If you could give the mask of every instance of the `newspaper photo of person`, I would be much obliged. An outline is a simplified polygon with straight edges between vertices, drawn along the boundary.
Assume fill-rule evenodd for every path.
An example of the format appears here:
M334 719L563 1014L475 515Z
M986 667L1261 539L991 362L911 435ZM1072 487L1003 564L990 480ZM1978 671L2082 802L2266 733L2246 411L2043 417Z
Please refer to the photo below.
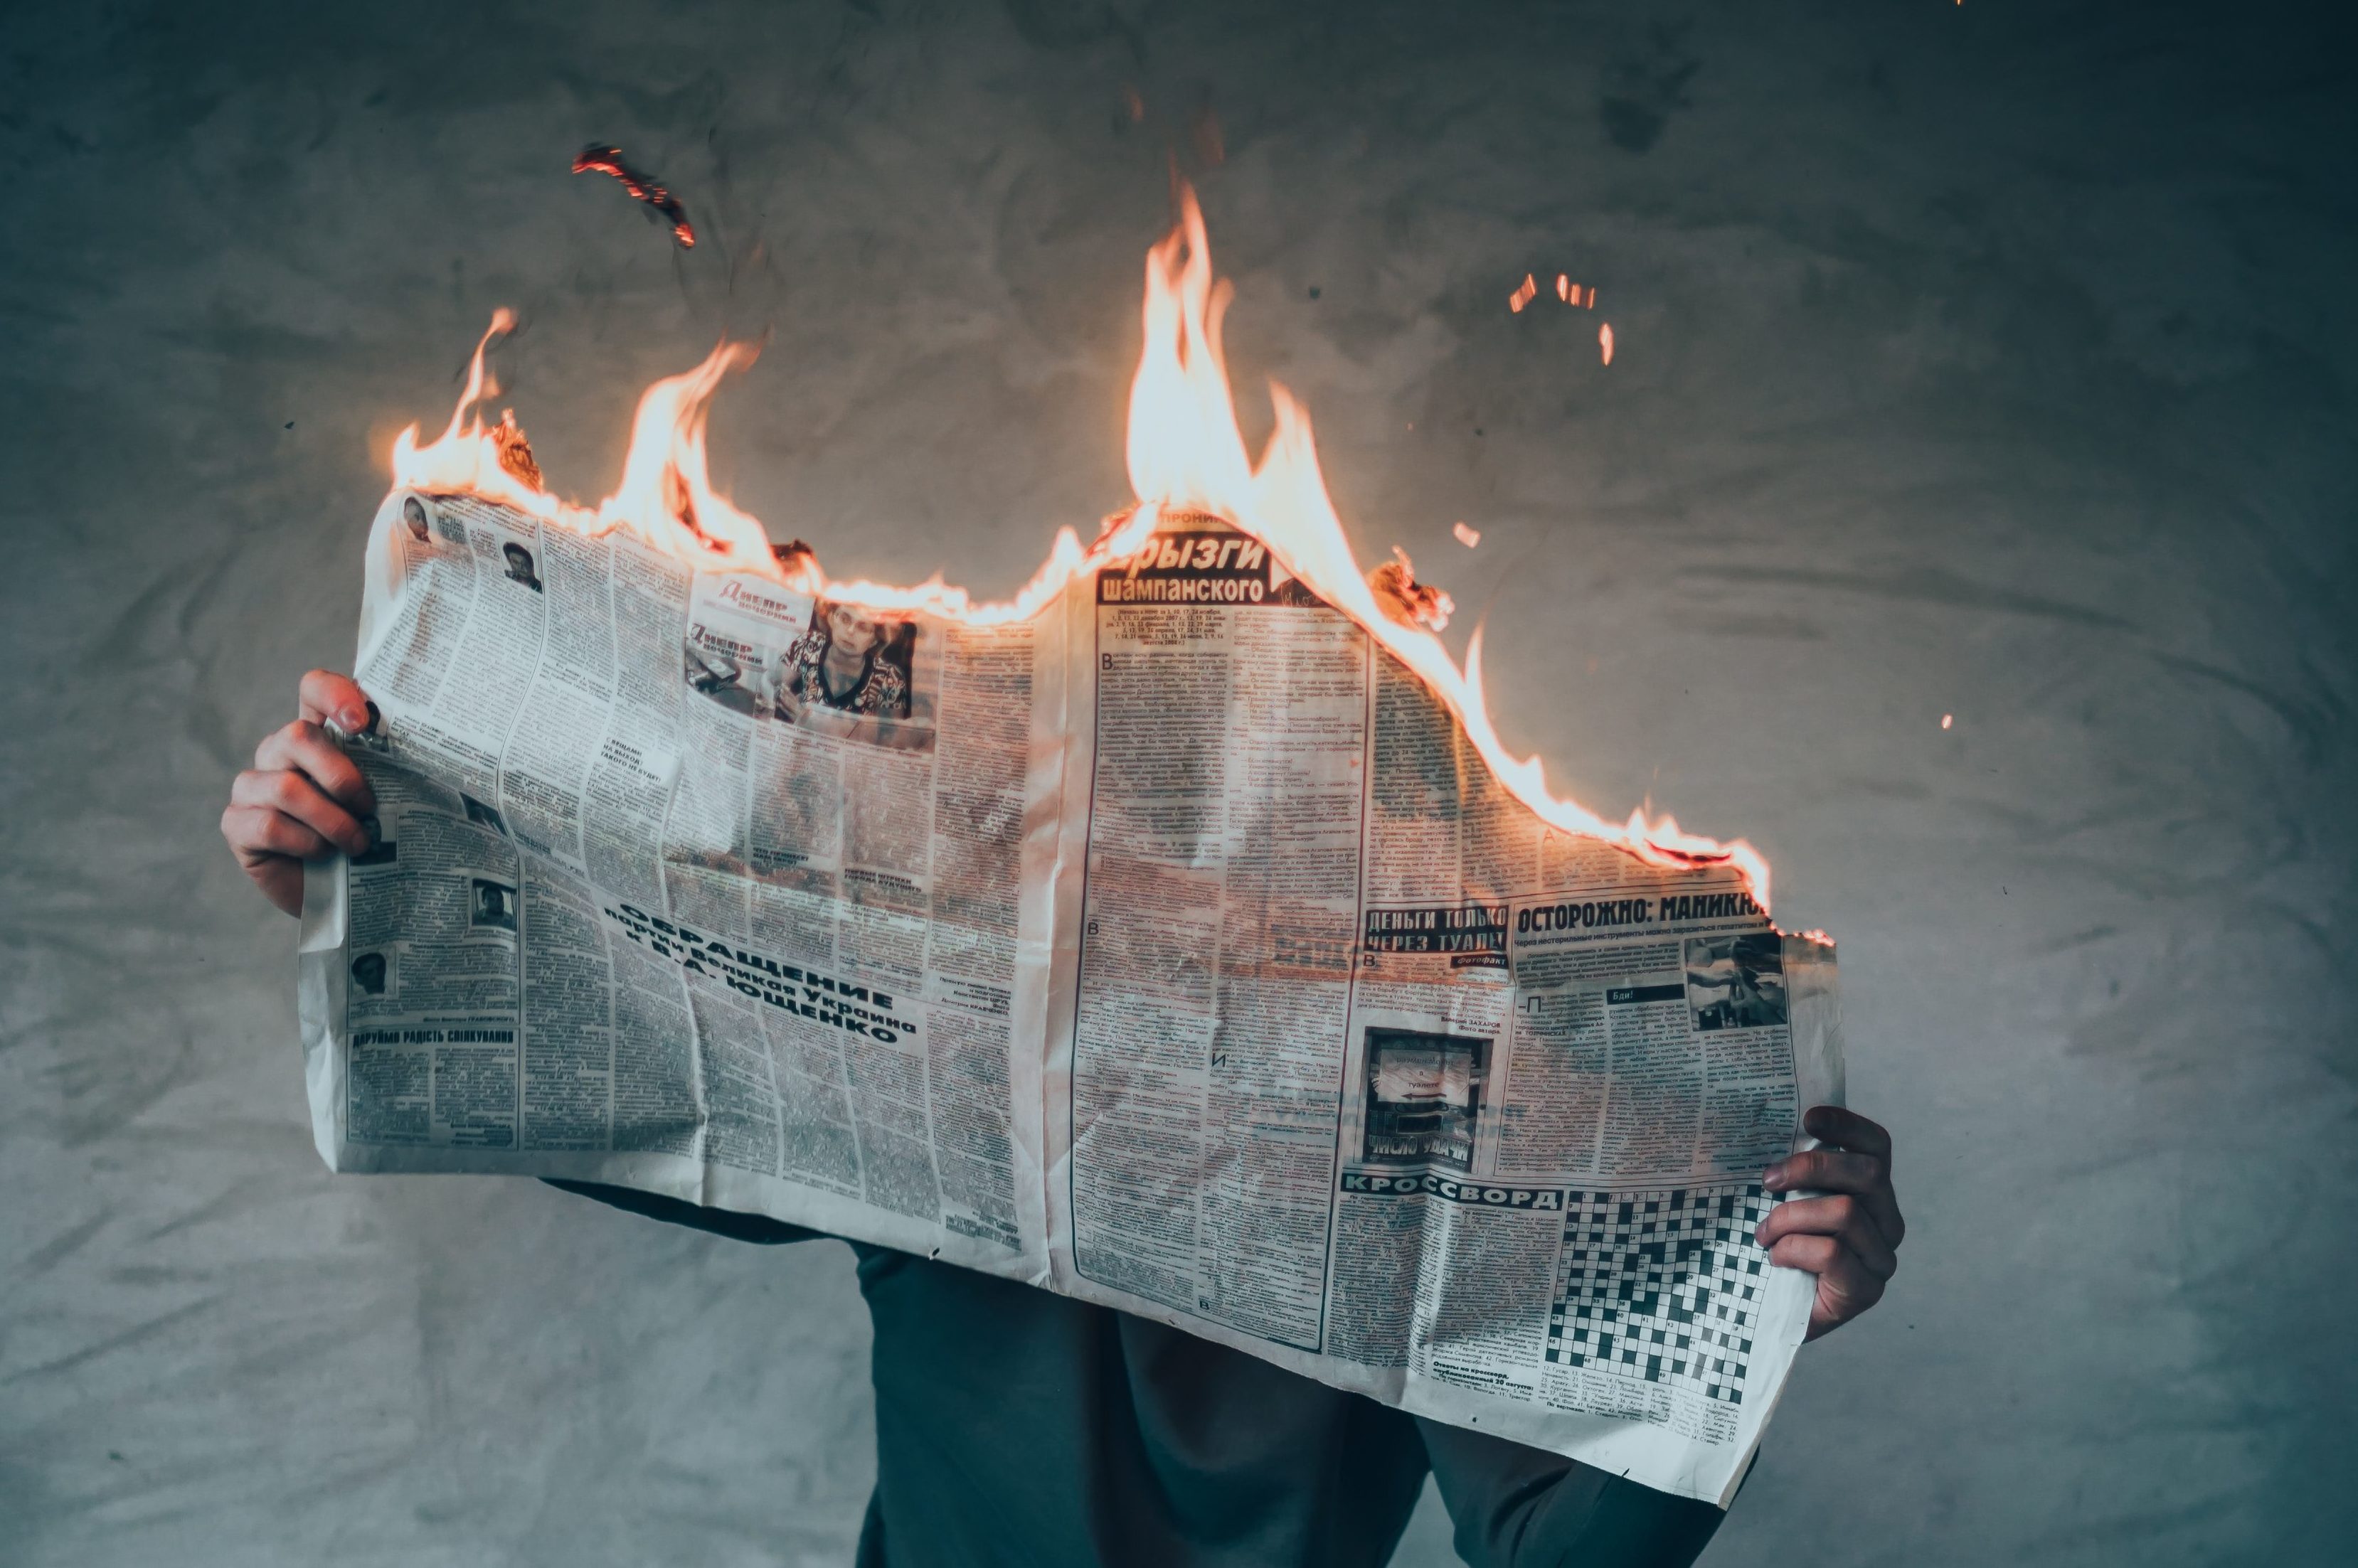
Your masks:
M416 543L421 546L428 546L431 542L429 520L423 503L415 496L406 496L402 503L402 515L404 523Z
M494 929L513 933L516 930L516 888L487 878L472 878L469 925L473 929Z
M380 996L385 993L387 979L387 962L384 953L363 952L354 957L350 967L353 984L361 993L370 996Z
M1781 938L1770 934L1689 939L1685 945L1685 984L1696 1031L1749 1028L1785 1024L1788 1014Z
M502 546L505 565L505 578L537 593L544 592L543 584L537 576L535 558L531 551L521 544L510 542Z
M502 816L496 808L472 796L461 793L460 797L468 822L485 827L503 837L506 836L507 830Z
M364 815L359 819L369 838L369 849L350 858L353 867L368 867L393 864L397 860L398 850L396 841L385 837L380 818L373 815Z
M785 721L849 738L914 750L931 747L931 729L901 728L901 722L916 716L914 663L920 626L914 617L883 615L860 606L819 600L814 606L809 627L783 654L770 676L772 711Z
M1371 1027L1367 1033L1366 1066L1367 1100L1361 1158L1365 1162L1391 1165L1441 1165L1470 1171L1490 1043L1486 1039Z

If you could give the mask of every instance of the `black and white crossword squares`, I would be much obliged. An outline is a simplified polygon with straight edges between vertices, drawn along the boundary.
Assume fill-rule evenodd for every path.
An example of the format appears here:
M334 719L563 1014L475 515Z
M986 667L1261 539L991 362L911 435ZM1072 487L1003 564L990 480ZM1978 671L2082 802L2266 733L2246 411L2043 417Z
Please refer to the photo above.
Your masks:
M1565 1238L1546 1353L1548 1360L1688 1389L1731 1405L1741 1403L1768 1260L1753 1235L1774 1201L1756 1182L1700 1186L1568 1193Z

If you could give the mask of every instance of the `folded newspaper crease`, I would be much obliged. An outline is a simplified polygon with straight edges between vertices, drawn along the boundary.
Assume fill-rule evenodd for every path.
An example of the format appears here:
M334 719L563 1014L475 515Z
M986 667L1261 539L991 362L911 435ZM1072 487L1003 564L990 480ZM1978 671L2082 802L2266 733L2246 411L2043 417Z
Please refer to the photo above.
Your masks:
M1548 828L1497 784L1443 707L1356 623L1307 593L1254 540L1209 517L1176 517L1137 556L1076 582L1033 620L992 628L828 603L746 574L697 573L622 533L590 538L474 497L395 492L372 529L357 673L384 720L352 748L375 784L377 848L308 878L299 1001L317 1144L336 1171L506 1173L611 1182L906 1249L1148 1316L1416 1413L1527 1443L1725 1507L1756 1445L1805 1328L1811 1284L1755 1245L1762 1166L1797 1147L1799 1110L1842 1093L1833 949L1776 930L1731 869L1666 870Z

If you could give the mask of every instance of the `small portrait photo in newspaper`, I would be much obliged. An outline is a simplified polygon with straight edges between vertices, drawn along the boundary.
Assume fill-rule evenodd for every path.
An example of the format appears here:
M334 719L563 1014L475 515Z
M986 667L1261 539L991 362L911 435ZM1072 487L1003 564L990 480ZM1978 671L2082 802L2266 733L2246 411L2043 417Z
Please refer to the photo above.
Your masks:
M1684 970L1688 1000L1697 1032L1764 1027L1787 1023L1788 1012L1781 937L1773 933L1705 938L1689 938L1685 944Z
M398 859L398 843L387 835L381 820L377 816L372 814L360 816L360 822L369 839L369 849L350 857L350 866L358 869L395 864Z
M771 710L778 719L839 737L906 751L930 751L934 743L933 677L938 666L937 632L912 615L892 615L855 605L821 600L815 603L807 629L785 650L769 674Z
M545 590L536 571L536 562L533 552L521 543L512 541L503 544L502 549L505 579L537 594Z
M1367 1030L1365 1054L1366 1099L1362 1162L1388 1165L1437 1165L1470 1172L1490 1045L1488 1039L1373 1027Z
M469 925L472 932L493 931L514 934L516 929L516 887L489 878L471 878L471 896L469 907Z
M350 972L354 991L361 996L376 997L385 995L388 980L388 961L383 952L366 951L356 955L351 962Z

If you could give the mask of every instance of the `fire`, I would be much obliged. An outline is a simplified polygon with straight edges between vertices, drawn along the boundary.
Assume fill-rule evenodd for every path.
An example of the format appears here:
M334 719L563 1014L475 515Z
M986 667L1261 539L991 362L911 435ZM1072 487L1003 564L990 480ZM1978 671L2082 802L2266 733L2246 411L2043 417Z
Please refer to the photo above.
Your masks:
M724 375L752 362L750 345L724 342L694 371L654 384L640 398L621 485L593 509L562 502L517 472L539 473L511 419L486 428L479 406L497 392L484 372L484 351L514 322L503 308L478 345L460 403L441 437L420 447L414 425L395 439L393 466L395 487L474 493L589 535L622 529L700 568L761 574L811 594L882 610L915 611L980 626L1022 622L1041 611L1075 579L1137 553L1167 513L1212 513L1263 541L1276 559L1327 603L1353 618L1438 696L1501 784L1545 822L1565 834L1609 842L1658 867L1727 866L1765 909L1769 903L1770 868L1752 846L1685 833L1670 815L1650 818L1641 807L1617 823L1549 790L1540 759L1513 755L1498 734L1486 700L1480 628L1472 634L1462 665L1436 634L1449 612L1448 595L1416 580L1405 553L1363 574L1323 481L1308 415L1282 385L1271 384L1275 427L1256 462L1238 427L1221 347L1221 323L1233 291L1213 275L1202 215L1192 192L1183 189L1179 225L1146 256L1142 353L1130 388L1126 461L1137 504L1115 515L1088 545L1070 527L1061 528L1033 578L1008 600L981 602L936 577L912 587L827 579L807 553L779 561L761 524L711 490L704 449L706 411ZM1526 303L1538 287L1529 277L1517 292Z

